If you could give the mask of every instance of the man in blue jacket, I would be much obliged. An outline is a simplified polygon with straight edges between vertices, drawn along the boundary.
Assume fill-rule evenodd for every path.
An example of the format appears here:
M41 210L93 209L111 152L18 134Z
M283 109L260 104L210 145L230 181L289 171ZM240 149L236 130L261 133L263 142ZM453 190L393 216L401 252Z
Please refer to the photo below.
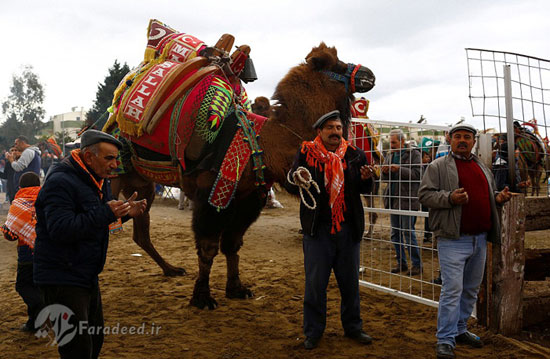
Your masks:
M300 206L300 220L304 235L303 244L305 276L304 319L305 348L309 350L317 347L325 329L326 324L327 288L330 275L333 269L341 295L341 320L346 336L361 344L369 344L373 339L363 331L360 313L359 278L359 262L360 244L365 225L363 206L360 194L371 192L373 184L373 168L368 166L365 154L362 150L353 146L343 138L343 127L339 111L335 110L322 116L313 126L317 131L317 137L312 141L303 142L290 173L294 180L284 184L290 193L298 193L298 186L303 186L306 181L313 180L319 186L319 193L312 190L316 206L307 206L302 202Z
M46 305L59 304L71 310L64 314L65 325L63 333L56 332L58 348L61 358L98 358L103 342L103 317L100 290L98 284L98 276L105 264L108 244L110 226L142 214L147 206L146 200L136 201L136 192L127 201L113 200L108 179L111 173L117 166L117 156L122 144L113 137L100 131L88 130L81 137L81 149L73 150L72 154L51 170L36 201L37 224L34 263L34 281L43 291ZM72 340L61 340L72 336Z

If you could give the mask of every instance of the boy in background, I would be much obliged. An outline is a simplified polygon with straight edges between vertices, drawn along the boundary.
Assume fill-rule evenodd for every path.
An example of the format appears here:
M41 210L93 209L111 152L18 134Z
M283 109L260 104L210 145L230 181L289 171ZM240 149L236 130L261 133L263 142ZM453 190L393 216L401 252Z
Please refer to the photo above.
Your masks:
M0 229L7 240L18 242L18 256L17 275L15 288L27 306L28 319L26 323L22 325L21 330L29 332L36 332L35 321L37 316L44 307L44 301L43 296L39 288L33 283L33 257L34 243L36 236L35 227L36 223L35 202L40 189L40 180L38 175L33 172L27 172L22 175L19 182L20 188L12 202L5 224Z

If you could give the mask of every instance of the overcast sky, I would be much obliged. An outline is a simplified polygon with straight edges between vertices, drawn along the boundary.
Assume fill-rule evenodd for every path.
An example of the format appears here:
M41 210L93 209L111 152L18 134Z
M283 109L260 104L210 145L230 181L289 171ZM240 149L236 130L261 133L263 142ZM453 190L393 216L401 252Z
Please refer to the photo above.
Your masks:
M4 101L9 92L12 74L21 72L23 65L32 65L45 88L45 106L47 117L70 111L73 106L90 108L95 98L98 83L103 81L115 59L134 68L142 60L146 42L146 32L149 19L156 18L179 31L194 35L208 44L214 44L223 33L233 33L236 45L249 44L259 80L245 86L250 97L271 96L277 83L291 67L300 63L311 49L322 41L337 48L340 59L346 62L360 63L372 69L377 78L376 87L365 96L371 101L369 115L373 119L404 122L415 121L423 114L430 124L447 124L458 121L462 115L471 122L465 47L470 47L513 52L550 59L548 40L550 33L550 0L497 1L467 0L453 1L435 0L331 1L240 1L214 0L198 2L179 1L105 0L81 1L1 0L0 27L2 49L0 57L0 100Z

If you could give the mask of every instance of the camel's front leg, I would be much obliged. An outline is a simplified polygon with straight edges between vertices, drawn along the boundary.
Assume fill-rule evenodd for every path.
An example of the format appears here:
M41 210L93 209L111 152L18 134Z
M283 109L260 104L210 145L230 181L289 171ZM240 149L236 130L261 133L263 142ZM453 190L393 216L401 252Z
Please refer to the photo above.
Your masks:
M227 268L226 297L231 298L247 299L253 297L252 291L243 285L240 280L239 273L239 258L238 251L243 243L242 237L244 233L239 233L225 232L222 234L221 247L222 252L226 256Z
M208 238L204 237L200 238L196 238L197 251L199 266L199 275L196 281L192 297L190 304L199 308L202 309L207 306L210 310L215 309L218 305L217 301L211 296L209 282L210 273L214 258L217 255L219 246L218 241L219 236L215 236Z

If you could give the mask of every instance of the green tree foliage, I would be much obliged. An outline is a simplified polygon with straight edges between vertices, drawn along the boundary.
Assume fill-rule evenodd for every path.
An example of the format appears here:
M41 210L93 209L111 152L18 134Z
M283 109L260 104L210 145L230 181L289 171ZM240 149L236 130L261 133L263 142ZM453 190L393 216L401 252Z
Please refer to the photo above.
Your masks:
M61 147L65 144L75 141L75 139L69 135L68 131L66 130L62 130L64 131L56 132L55 133L55 137L54 137L58 145Z
M100 122L102 123L95 126L100 129L107 119L107 115L103 116L112 103L114 91L127 73L131 70L126 63L122 67L116 59L113 65L109 70L109 74L106 77L103 83L98 84L98 88L95 101L92 108L86 113L86 125L91 125L101 118Z
M18 135L26 135L32 142L36 135L46 124L42 121L45 116L45 109L43 108L44 94L44 89L39 80L38 75L33 72L32 66L28 65L23 68L22 74L17 75L13 75L10 90L10 94L2 104L2 112L6 119L0 128L2 135L1 140L5 141L4 145L11 145Z

